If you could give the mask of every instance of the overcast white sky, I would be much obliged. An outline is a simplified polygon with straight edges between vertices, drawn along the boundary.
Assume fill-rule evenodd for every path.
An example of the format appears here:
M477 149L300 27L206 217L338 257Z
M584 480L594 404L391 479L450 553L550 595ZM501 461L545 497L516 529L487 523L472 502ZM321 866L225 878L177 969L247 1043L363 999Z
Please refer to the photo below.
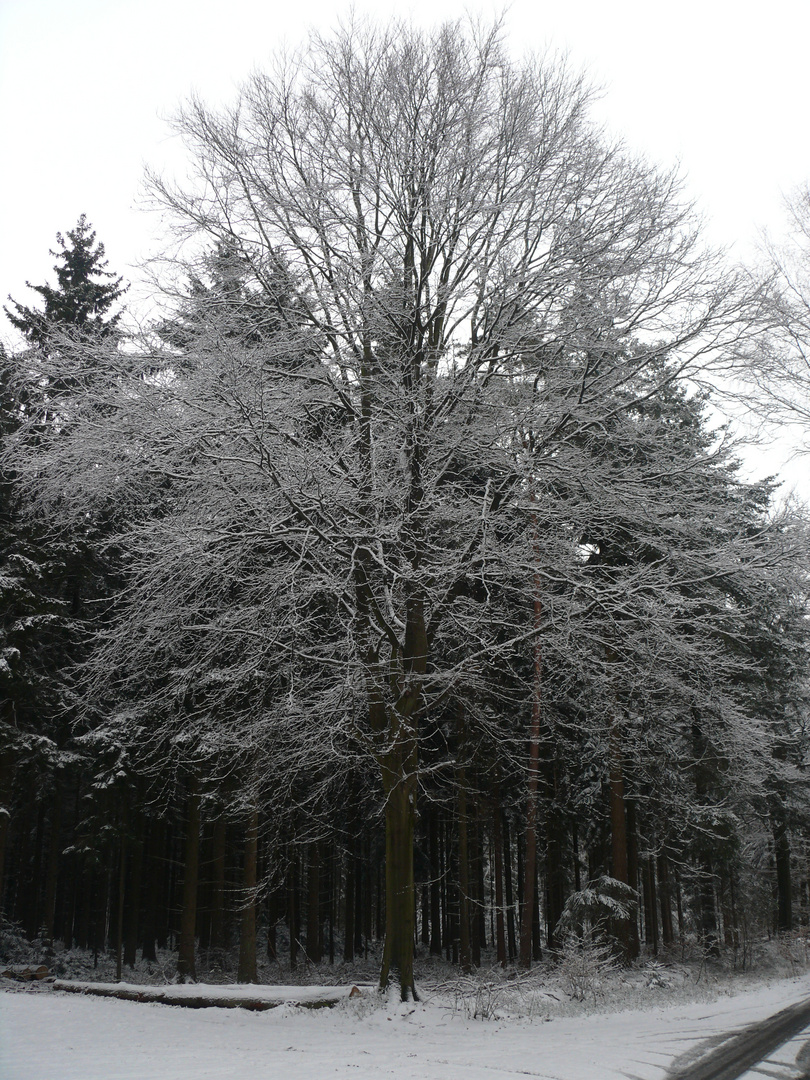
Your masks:
M69 230L84 211L105 244L112 269L137 282L137 261L148 253L157 221L138 207L144 164L159 166L177 154L164 119L193 88L208 102L226 101L240 81L282 44L295 45L312 27L330 28L350 7L309 0L0 0L0 214L0 299L34 300L23 284L50 278L55 232ZM782 228L781 197L810 176L808 60L810 5L806 0L774 0L747 4L742 0L680 0L676 4L642 0L513 0L506 13L507 33L514 51L561 49L605 89L597 117L632 148L666 167L680 161L691 194L703 209L711 239L749 256L760 227ZM416 0L410 3L358 1L353 10L383 19L396 14L422 24L463 16L466 9L489 17L504 9L490 3L466 4L457 0ZM0 326L0 338L11 339L11 326Z

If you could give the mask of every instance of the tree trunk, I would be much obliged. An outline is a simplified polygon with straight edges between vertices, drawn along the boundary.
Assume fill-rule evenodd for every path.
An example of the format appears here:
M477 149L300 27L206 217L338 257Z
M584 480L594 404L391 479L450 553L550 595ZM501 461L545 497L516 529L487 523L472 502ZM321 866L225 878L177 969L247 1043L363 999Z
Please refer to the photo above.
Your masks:
M669 868L669 861L663 849L658 857L658 890L661 921L662 942L665 949L674 943L674 934L671 903L671 888Z
M501 824L501 813L498 788L496 786L492 825L493 833L493 857L494 865L493 870L495 881L495 921L496 953L498 962L502 967L506 967L507 959L505 925L503 870L503 834Z
M609 792L610 804L612 877L625 884L630 885L629 872L628 841L621 745L618 721L614 721L611 726L609 748ZM622 959L628 963L633 957L633 949L631 923L630 919L616 919L615 924L616 936L619 943Z
M307 958L314 963L319 963L321 959L320 934L321 920L320 894L321 890L320 857L320 847L317 841L309 843L307 879L307 929L306 952Z
M7 910L4 902L5 886L5 878L4 874L6 851L8 841L11 811L12 754L10 749L4 747L0 752L0 916Z
M659 942L655 870L655 865L653 856L649 855L644 858L643 888L644 902L644 918L645 944L653 955L657 955Z
M298 874L297 868L298 856L294 847L290 845L288 857L289 861L287 880L288 919L289 935L290 970L295 970L297 966L297 961L299 934Z
M481 950L486 947L486 915L482 823L478 806L474 803L472 820L473 824L471 855L471 879L473 886L471 899L472 907L472 960L474 967L481 967Z
M226 843L227 839L227 826L224 813L219 813L214 822L212 837L211 919L210 926L210 946L219 960L221 961L227 945L225 918Z
M699 894L701 941L706 957L719 958L720 952L715 895L715 876L709 857L704 857L701 864Z
M466 770L461 766L457 771L457 809L458 831L458 883L459 915L459 961L463 972L469 974L472 968L471 953L470 920L470 890L468 829L467 808Z
M355 895L355 867L354 850L357 843L356 835L350 838L350 847L346 854L345 862L346 868L344 940L344 947L343 956L344 962L351 962L354 958Z
M638 897L640 876L639 865L636 803L633 798L625 798L625 807L627 834L628 883ZM630 945L630 960L636 960L640 953L639 916L638 906L636 904L632 909L629 921Z
M254 806L251 810L247 823L245 839L242 907L241 918L240 943L237 982L244 983L258 983L257 966L256 923L256 896L258 857L258 840L259 818L258 807Z
M533 626L538 635L535 643L534 652L532 713L529 740L528 782L525 835L525 861L523 869L523 901L521 915L520 950L519 965L527 969L531 967L532 957L532 929L536 895L537 863L537 806L539 783L539 761L542 706L542 658L539 634L542 616L542 606L539 593L540 583L536 578L533 608Z
M777 932L783 933L793 930L792 899L789 835L784 813L781 806L773 816L773 828L776 872L776 893L777 897L776 914L776 922Z
M143 858L144 853L143 818L139 813L136 819L135 827L136 831L132 847L129 914L126 924L123 961L125 965L134 968L137 957L142 884Z
M517 955L516 924L515 916L512 865L512 847L508 816L502 816L504 867L504 877L506 908L508 959L513 961Z
M163 875L162 856L164 827L162 822L158 821L147 824L145 840L145 857L146 873L142 955L143 961L156 961L156 944L157 911Z
M56 781L55 786L47 860L43 923L46 941L52 945L54 937L54 927L56 911L56 897L60 858L62 846L61 839L62 794L60 785Z
M386 919L385 942L380 981L381 988L385 988L392 973L398 972L402 1000L417 999L414 983L414 899L413 844L415 820L415 777L399 777L388 792L386 804Z
M439 814L436 806L430 806L428 813L428 825L430 868L430 931L429 950L431 955L442 956L441 910L441 888L442 872L439 841Z
M197 896L199 865L200 825L200 798L197 778L193 777L190 781L188 791L186 833L184 849L184 866L181 920L178 953L177 972L181 981L196 981L196 957L195 953L196 933Z
M549 805L546 818L546 874L547 942L548 948L555 949L559 946L557 927L563 912L565 901L565 871L563 862L564 842L562 826Z
M119 867L117 899L116 940L116 982L122 982L123 959L124 923L126 888L127 842L127 826L126 815L124 815L121 824L119 859Z

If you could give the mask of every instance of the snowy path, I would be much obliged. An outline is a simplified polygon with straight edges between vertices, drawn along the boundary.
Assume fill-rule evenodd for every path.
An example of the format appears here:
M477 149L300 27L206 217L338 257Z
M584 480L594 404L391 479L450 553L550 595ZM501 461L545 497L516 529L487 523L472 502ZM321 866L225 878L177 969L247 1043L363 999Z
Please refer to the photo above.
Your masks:
M761 1019L810 994L810 978L804 977L706 1004L552 1020L468 1021L433 1003L412 1010L353 1004L315 1011L283 1007L262 1013L220 1009L192 1010L51 992L0 993L0 1080L316 1080L333 1077L362 1080L392 1077L425 1080L494 1080L528 1076L545 1080L662 1080L673 1061L703 1041ZM795 1060L805 1042L799 1036L791 1051ZM797 1076L795 1070L779 1074Z

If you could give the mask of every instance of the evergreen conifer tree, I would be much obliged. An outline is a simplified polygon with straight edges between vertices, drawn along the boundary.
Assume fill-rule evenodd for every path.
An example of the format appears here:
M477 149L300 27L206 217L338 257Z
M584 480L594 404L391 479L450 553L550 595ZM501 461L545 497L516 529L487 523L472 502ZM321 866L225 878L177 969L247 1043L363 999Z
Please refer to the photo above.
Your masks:
M58 260L54 267L58 284L56 288L49 285L27 285L44 300L44 311L21 305L10 297L15 312L4 307L7 317L32 346L45 347L55 333L66 333L83 338L109 335L115 331L121 314L110 315L110 310L126 291L121 278L108 271L104 245L96 242L96 234L82 213L75 228L67 232L67 242L61 233L57 233L58 251L49 251Z

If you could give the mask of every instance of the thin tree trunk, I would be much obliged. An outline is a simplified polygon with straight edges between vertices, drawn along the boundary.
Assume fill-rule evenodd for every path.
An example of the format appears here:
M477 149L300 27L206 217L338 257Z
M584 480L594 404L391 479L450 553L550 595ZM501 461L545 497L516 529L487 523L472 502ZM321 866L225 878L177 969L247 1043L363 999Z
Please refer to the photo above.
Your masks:
M309 844L308 856L307 889L308 902L307 907L307 930L306 953L308 959L314 963L319 963L321 959L320 934L321 919L320 902L321 883L320 864L320 847L318 841L314 841Z
M793 929L792 892L789 835L784 813L782 807L773 815L773 825L776 877L776 891L777 895L776 916L776 926L778 932L788 932Z
M294 847L290 844L287 880L288 917L289 935L290 969L295 971L297 964L299 929L298 878L297 862L298 857Z
M350 842L351 848L346 854L345 918L344 948L343 955L344 962L351 962L354 958L355 894L355 882L354 849L357 842L356 837L352 836Z
M542 620L542 603L540 597L540 580L537 576L534 583L533 626L537 635L534 648L532 716L529 737L529 757L525 839L525 864L523 868L523 902L521 916L520 951L520 966L527 969L531 967L532 957L532 928L536 895L537 861L537 807L539 784L540 735L542 711L542 654L539 634Z
M466 769L462 766L457 771L457 809L458 831L458 895L459 917L459 962L464 973L470 973L472 967L471 956L469 866L468 822L467 813Z
M563 912L565 901L565 872L563 863L564 841L561 826L554 813L553 804L548 803L546 819L546 868L547 946L551 949L557 948L560 944L557 933L557 927Z
M517 955L517 946L512 867L512 848L508 817L503 814L502 819L504 866L504 877L506 908L508 959L513 961Z
M503 873L503 836L501 824L501 815L499 791L496 785L492 827L493 833L495 893L495 901L496 915L495 919L496 933L496 953L498 962L502 967L506 967L507 961L505 925Z
M130 890L129 914L126 924L123 963L134 969L137 957L142 885L143 857L144 853L143 819L142 815L138 814L135 826L135 837L133 842L130 869L131 884Z
M659 891L658 889L661 920L662 942L665 949L674 943L674 934L671 904L671 889L669 867L669 861L663 849L657 859Z
M124 920L126 889L127 841L127 824L125 816L121 824L121 830L119 860L119 870L117 896L116 949L116 982L122 982L123 958Z
M45 931L45 940L52 945L54 937L54 927L56 911L56 899L61 847L62 794L60 785L56 781L51 819L51 827L48 848L43 923Z
M241 914L239 959L237 979L239 983L258 983L257 966L256 917L256 895L258 860L258 844L259 816L258 807L254 805L251 809L247 824L245 838L242 909Z
M3 748L0 752L0 916L7 910L4 902L5 888L5 877L4 872L11 817L11 800L12 756L11 749Z
M196 925L200 835L200 798L198 781L195 775L190 779L187 801L187 815L184 851L184 864L181 917L177 967L178 975L181 981L196 981Z
M151 822L146 829L146 845L145 849L146 879L142 952L142 960L149 961L156 961L156 933L158 898L160 894L163 871L160 855L163 847L163 827L161 822Z
M609 792L610 804L612 877L626 885L630 885L629 874L628 843L622 756L618 720L611 724L609 744ZM630 962L633 952L631 923L629 919L617 919L614 923L623 961Z
M221 963L226 948L225 911L225 898L227 825L224 813L219 813L214 821L212 836L212 858L210 946Z
M576 892L580 892L582 888L581 877L580 852L578 829L575 820L572 824L572 832L571 836L574 874L574 888Z
M647 947L654 955L658 954L659 941L655 870L655 864L652 855L647 855L644 860L644 902L645 942Z
M625 805L627 829L628 883L638 896L639 890L639 877L638 834L636 812L636 801L632 798L626 798ZM630 942L630 959L635 960L640 954L639 919L639 912L636 904L631 913L629 922Z
M441 910L441 878L442 872L439 845L439 831L438 810L436 806L430 806L428 813L429 852L430 862L430 931L429 950L431 955L442 956Z
M473 824L471 860L471 879L473 883L472 907L472 960L474 967L481 967L481 950L486 947L486 934L485 891L482 825L478 804L474 803L472 820Z

